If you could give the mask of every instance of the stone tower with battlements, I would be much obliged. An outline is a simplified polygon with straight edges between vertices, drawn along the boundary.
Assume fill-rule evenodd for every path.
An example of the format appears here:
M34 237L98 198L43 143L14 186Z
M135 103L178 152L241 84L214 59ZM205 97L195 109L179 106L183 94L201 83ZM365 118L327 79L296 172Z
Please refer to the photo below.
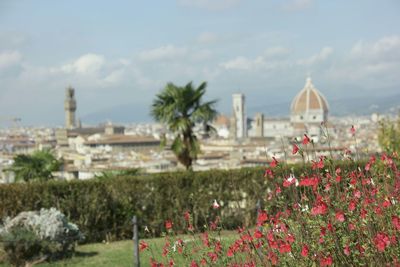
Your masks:
M70 87L66 88L66 95L64 103L65 115L65 126L67 129L71 129L76 128L76 121L75 117L76 107L76 101L75 97L74 88Z

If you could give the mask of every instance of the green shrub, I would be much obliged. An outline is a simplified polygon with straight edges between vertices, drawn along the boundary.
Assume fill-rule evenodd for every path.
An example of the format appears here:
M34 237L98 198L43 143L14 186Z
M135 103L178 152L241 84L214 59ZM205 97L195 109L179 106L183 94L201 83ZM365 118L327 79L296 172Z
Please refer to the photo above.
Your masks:
M77 241L82 240L83 236L76 225L67 221L65 215L53 208L49 209L42 209L38 211L21 212L15 218L6 218L3 225L0 225L0 251L5 252L4 260L15 266L24 266L46 260L54 260L72 255Z
M46 250L49 246L49 242L42 240L32 231L22 227L16 228L1 237L2 250L5 252L4 260L15 266L25 266L27 262L31 262L39 259L44 256L42 252Z
M107 239L124 239L131 238L131 219L134 214L138 217L142 234L157 236L165 231L164 224L165 220L183 216L182 212L188 210L193 216L194 227L198 230L203 230L203 226L213 219L212 204L215 198L221 205L221 219L224 227L232 229L242 225L254 225L256 218L256 204L259 199L266 199L268 188L282 182L281 178L271 179L264 177L265 168L244 168L239 170L215 170L203 172L179 172L130 177L119 177L111 179L80 181L55 181L0 185L0 218L7 216L13 217L21 211L38 210L45 208L55 207L66 215L68 219L76 223L85 236L87 242L101 241ZM312 172L310 166L290 165L275 169L276 177L295 175ZM353 170L360 165L349 161L348 163L340 163L343 169ZM263 203L265 208L273 210L279 203L273 201ZM178 223L173 228L182 232L186 231L186 226ZM143 232L146 225L151 233Z

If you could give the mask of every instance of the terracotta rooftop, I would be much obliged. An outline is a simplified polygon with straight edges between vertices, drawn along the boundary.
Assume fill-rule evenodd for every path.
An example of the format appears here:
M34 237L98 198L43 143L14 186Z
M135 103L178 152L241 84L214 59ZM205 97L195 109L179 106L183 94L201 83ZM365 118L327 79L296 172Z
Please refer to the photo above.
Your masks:
M159 143L160 141L152 137L146 136L123 135L122 135L110 135L98 140L96 140L85 142L86 145L114 145L119 144L138 143Z

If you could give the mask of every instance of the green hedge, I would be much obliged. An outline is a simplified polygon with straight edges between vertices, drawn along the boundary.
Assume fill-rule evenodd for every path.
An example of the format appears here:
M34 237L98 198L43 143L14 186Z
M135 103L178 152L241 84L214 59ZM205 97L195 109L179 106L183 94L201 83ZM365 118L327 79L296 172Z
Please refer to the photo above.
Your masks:
M164 230L164 221L171 218L174 222L174 229L183 232L185 228L183 214L187 209L193 216L195 227L200 230L216 216L216 211L212 209L212 203L215 198L223 204L218 212L226 228L235 228L242 225L253 225L255 221L257 200L266 198L268 187L282 182L281 178L268 179L264 177L264 168L245 168L238 170L215 170L203 172L179 172L131 177L118 177L106 180L68 181L58 181L9 184L0 186L0 218L7 216L14 216L22 211L35 210L46 208L55 207L63 212L73 222L77 224L86 236L86 241L91 242L109 239L123 239L131 237L131 219L133 215L137 215L143 233L144 226L148 226L154 236L160 235ZM291 165L284 167L278 167L275 171L277 176L287 176L291 173L298 175L302 173L312 172L310 166ZM348 162L339 164L348 170L356 168L359 164ZM267 209L271 209L278 204L267 201L263 203Z

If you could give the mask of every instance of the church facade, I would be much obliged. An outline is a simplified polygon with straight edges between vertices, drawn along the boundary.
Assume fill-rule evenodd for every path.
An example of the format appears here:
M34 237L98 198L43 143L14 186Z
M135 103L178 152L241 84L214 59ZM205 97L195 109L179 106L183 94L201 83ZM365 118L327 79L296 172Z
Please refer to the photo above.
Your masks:
M293 137L301 136L305 133L317 139L321 136L321 123L326 123L328 120L329 105L326 99L321 92L319 92L313 84L311 78L307 78L305 85L301 91L296 95L292 101L290 108L290 117L281 119L279 118L265 118L263 114L257 113L249 125L248 134L249 137L266 137L270 138Z

